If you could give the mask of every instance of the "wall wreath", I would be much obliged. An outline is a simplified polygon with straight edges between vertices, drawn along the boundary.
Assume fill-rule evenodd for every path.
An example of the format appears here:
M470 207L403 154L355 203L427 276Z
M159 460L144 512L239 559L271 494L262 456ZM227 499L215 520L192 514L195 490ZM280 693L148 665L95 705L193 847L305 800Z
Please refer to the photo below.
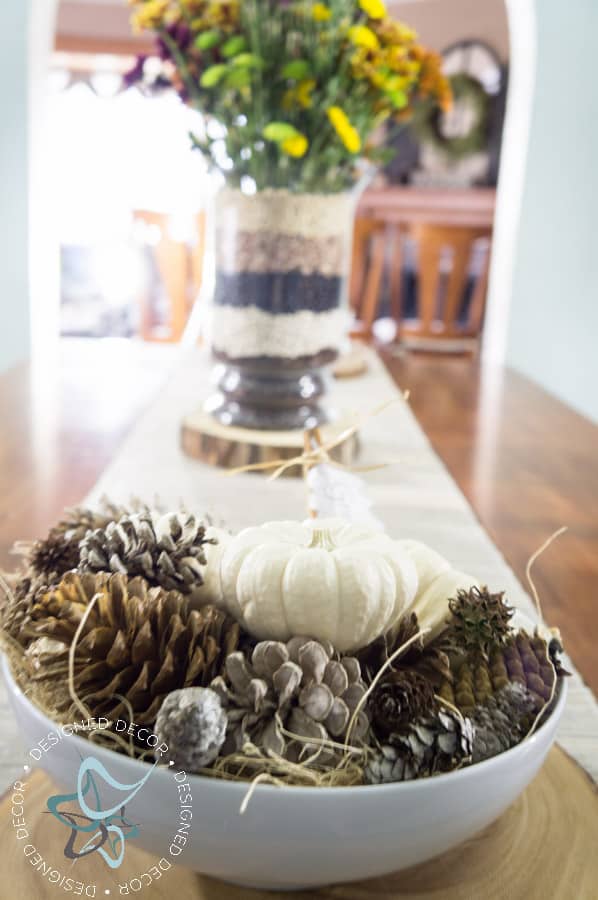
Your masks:
M417 132L422 142L431 145L451 159L455 161L485 150L487 146L489 124L492 98L488 95L479 80L465 73L459 73L449 77L454 99L453 111L447 114L432 108L427 109L416 125Z

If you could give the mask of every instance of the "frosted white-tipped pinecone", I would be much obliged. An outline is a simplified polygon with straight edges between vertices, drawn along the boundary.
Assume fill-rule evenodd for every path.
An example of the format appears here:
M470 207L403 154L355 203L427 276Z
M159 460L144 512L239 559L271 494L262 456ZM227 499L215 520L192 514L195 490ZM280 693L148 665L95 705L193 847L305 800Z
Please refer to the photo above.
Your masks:
M518 682L510 682L492 697L475 708L471 716L474 727L473 762L479 762L492 757L513 747L524 738L537 712L537 700L526 687Z
M473 726L470 720L457 715L448 709L440 709L436 715L423 718L415 722L400 734L393 734L368 763L364 772L366 783L375 784L408 780L453 770L464 762L471 760L474 734Z
M188 687L171 692L166 696L158 713L154 730L160 741L168 745L168 758L188 773L196 772L212 764L217 757L225 739L227 723L227 717L218 695L212 689L200 687Z
M218 676L210 685L221 697L227 713L229 724L224 753L240 751L248 740L264 751L272 750L278 755L294 761L306 759L319 751L315 765L332 765L341 752L321 745L320 741L332 741L343 744L348 737L351 744L362 742L369 728L367 713L360 710L348 736L347 730L353 714L366 691L358 660L353 657L335 658L333 646L297 636L288 642L264 641L256 645L249 660L241 651L229 655L225 664L226 679ZM289 733L314 741L292 739Z
M183 593L190 593L202 583L202 568L206 561L203 546L207 541L204 526L194 515L181 512L162 515L153 512L122 516L118 521L108 523L105 527L88 532L80 545L80 572L109 572L144 577L150 585L162 587L167 590L178 590Z

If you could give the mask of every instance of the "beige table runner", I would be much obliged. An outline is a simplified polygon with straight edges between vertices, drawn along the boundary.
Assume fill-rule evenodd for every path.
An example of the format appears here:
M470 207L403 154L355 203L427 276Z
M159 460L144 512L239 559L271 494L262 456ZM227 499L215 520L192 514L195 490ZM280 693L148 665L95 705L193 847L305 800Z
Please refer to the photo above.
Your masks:
M124 502L134 495L150 502L157 495L163 503L176 506L183 500L187 508L208 513L234 530L268 519L303 518L306 508L306 491L301 479L282 479L273 483L256 474L229 476L216 469L185 457L179 447L179 429L182 416L200 405L210 391L210 361L207 354L194 350L174 371L164 389L129 434L119 452L87 499L96 503L103 494ZM533 616L530 599L476 518L473 511L425 437L407 404L400 399L377 417L369 419L362 429L362 462L373 463L397 460L393 465L363 475L374 510L392 537L412 537L430 544L462 571L470 572L494 589L505 589L510 602ZM598 780L598 703L576 673L569 681L569 697L559 736L561 745ZM364 376L332 384L332 403L338 408L361 416L385 400L400 395L381 362L372 352L369 372ZM15 726L3 695L0 699L0 779L5 785L21 762Z

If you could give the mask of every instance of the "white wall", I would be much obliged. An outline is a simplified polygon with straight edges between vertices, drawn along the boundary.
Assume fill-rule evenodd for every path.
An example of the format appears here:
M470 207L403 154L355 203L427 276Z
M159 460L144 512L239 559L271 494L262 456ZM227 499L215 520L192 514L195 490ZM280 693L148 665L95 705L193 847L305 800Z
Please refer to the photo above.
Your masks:
M595 37L598 32L598 4L593 0L570 0L564 12L561 0L536 0L537 67L525 180L514 263L507 347L507 362L592 419L598 421L598 85L595 70Z
M47 166L44 152L47 73L55 30L56 0L4 0L2 7L2 28L0 32L0 371L29 356L55 347L58 335L58 293L59 283L58 250L52 212L57 200L51 197L52 178Z
M28 222L28 183L27 124L28 92L27 52L28 2L24 0L5 0L2 6L2 27L0 31L0 371L29 354L29 310L27 236Z
M491 45L503 60L507 60L509 55L509 40L505 0L391 0L387 4L393 15L414 27L423 43L441 52L450 44L466 39L473 38L484 41Z

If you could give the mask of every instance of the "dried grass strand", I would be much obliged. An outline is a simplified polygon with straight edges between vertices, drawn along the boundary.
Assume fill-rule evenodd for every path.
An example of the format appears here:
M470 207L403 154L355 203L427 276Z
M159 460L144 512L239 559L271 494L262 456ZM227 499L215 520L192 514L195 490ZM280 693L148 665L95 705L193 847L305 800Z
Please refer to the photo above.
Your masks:
M384 673L401 654L418 639L429 632L431 628L421 628L398 648L392 654L382 665L372 680L368 688L358 703L353 713L348 726L346 734L345 749L345 756L350 755L347 750L351 735L359 714Z
M14 592L6 580L2 572L0 572L0 586L8 598L8 599L11 604L16 604L16 598Z
M563 526L557 530L532 554L527 563L525 571L527 581L531 591L539 618L541 622L545 622L538 592L532 577L531 572L534 565L537 560L550 546L554 541L568 530L568 526Z
M80 699L76 691L74 683L74 667L76 647L84 627L95 604L102 595L99 593L94 594L85 611L77 627L69 648L68 663L68 686L69 694L75 706L81 712L88 718L92 718L92 713L84 704Z

